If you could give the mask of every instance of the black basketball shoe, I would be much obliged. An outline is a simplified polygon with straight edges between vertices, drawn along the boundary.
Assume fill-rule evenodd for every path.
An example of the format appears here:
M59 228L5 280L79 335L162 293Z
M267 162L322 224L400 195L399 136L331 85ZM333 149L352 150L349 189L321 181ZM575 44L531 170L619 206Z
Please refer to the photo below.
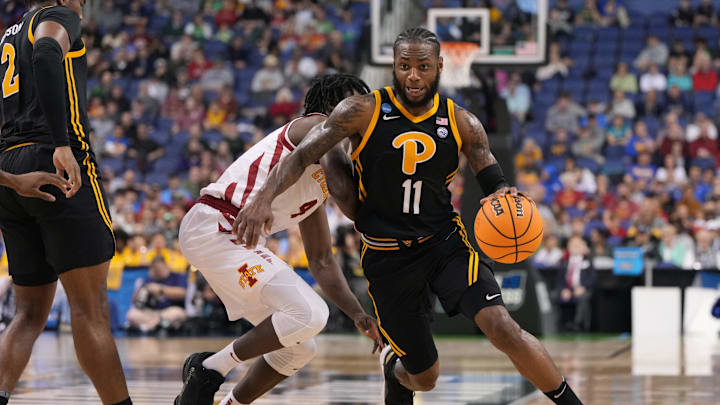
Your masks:
M380 358L381 367L385 380L385 388L384 401L385 405L412 405L413 403L414 392L404 386L399 382L394 373L394 369L397 361L399 358L392 350L389 344L381 351Z
M183 388L180 394L175 398L174 405L213 405L215 394L226 379L220 373L214 370L207 369L201 365L203 361L215 353L209 352L191 354L184 362L182 375L183 379Z

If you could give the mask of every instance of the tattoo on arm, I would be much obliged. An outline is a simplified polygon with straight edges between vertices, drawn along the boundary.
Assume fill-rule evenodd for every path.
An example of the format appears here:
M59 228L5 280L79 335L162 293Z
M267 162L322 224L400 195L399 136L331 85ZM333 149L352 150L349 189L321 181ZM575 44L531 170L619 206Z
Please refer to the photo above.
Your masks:
M349 97L337 105L328 119L312 128L295 150L287 159L283 159L273 170L270 174L264 188L271 192L273 197L279 195L297 181L307 166L318 161L328 151L341 140L354 135L365 129L369 120L369 114L372 114L374 106L374 97L371 93L367 95Z
M475 174L484 168L493 164L498 163L491 151L488 138L483 126L479 119L472 113L457 106L456 116L458 116L458 127L462 141L462 151L466 156Z

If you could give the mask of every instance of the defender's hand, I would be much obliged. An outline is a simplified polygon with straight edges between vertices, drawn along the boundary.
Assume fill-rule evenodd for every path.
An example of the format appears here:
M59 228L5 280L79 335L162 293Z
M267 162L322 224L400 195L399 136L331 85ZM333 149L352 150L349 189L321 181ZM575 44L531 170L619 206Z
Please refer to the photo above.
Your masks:
M56 199L52 194L40 190L40 187L47 185L52 185L60 189L63 193L67 193L71 188L71 184L60 175L44 172L33 172L19 175L11 175L11 187L21 196L33 198L39 198L53 203Z
M234 221L232 232L236 235L238 240L250 249L255 248L262 233L269 234L273 221L273 217L271 207L272 200L264 197L260 192L253 201L249 201L239 212Z
M376 320L372 317L366 313L362 313L354 318L354 322L356 327L362 334L371 339L374 343L372 353L373 354L380 349L384 348L385 345L380 335Z
M65 146L61 147L56 147L53 156L53 162L55 166L57 175L62 176L67 175L68 178L72 188L65 193L67 199L75 195L79 190L82 185L82 180L79 166L69 146Z

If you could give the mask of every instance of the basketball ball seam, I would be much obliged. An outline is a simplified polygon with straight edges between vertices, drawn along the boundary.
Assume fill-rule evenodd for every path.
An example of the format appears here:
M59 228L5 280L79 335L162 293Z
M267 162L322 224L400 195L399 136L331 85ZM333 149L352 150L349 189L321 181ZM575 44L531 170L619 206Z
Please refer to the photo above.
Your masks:
M482 243L491 247L500 248L511 248L517 246L515 245L496 245L489 243L486 242L478 238L476 238L479 243ZM523 246L533 242L535 240L543 235L543 229L541 229L539 233L534 237L528 241L518 244L517 243L518 248L519 246Z
M484 207L481 207L480 211L482 212L486 219L489 224L502 236L508 239L517 239L506 235L496 227L494 223L490 219L484 209Z
M526 251L522 250L520 251L516 251L516 253L508 253L502 256L495 258L492 259L496 261L497 261L506 257L510 255L522 253L529 253L531 254L535 252L533 251ZM515 262L517 262L517 257L516 260Z
M513 226L513 232L515 236L514 241L515 239L515 262L517 262L518 256L518 249L517 238L518 238L516 229L514 221L514 217L511 210L508 214L509 214L511 219L511 222ZM510 208L510 204L506 194L504 197L506 201L508 208Z
M531 203L531 215L527 226L524 232L520 235L516 235L518 239L522 237L528 232L531 225L532 225L532 221L534 213L534 205L535 204Z

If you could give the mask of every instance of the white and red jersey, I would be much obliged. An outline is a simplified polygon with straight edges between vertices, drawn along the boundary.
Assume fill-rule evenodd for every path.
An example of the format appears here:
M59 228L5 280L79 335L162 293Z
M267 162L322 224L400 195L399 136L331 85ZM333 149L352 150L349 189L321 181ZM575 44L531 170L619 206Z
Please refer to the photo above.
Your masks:
M242 155L226 169L219 179L201 190L201 196L207 196L230 202L235 209L241 208L252 199L265 182L270 172L280 161L288 156L295 148L287 136L289 129L296 119L272 132ZM307 166L299 180L274 199L272 206L272 210L274 218L271 233L282 231L300 222L307 217L323 204L328 195L328 190L324 171L318 163ZM200 202L208 203L206 198L201 197ZM236 211L229 214L235 215Z

